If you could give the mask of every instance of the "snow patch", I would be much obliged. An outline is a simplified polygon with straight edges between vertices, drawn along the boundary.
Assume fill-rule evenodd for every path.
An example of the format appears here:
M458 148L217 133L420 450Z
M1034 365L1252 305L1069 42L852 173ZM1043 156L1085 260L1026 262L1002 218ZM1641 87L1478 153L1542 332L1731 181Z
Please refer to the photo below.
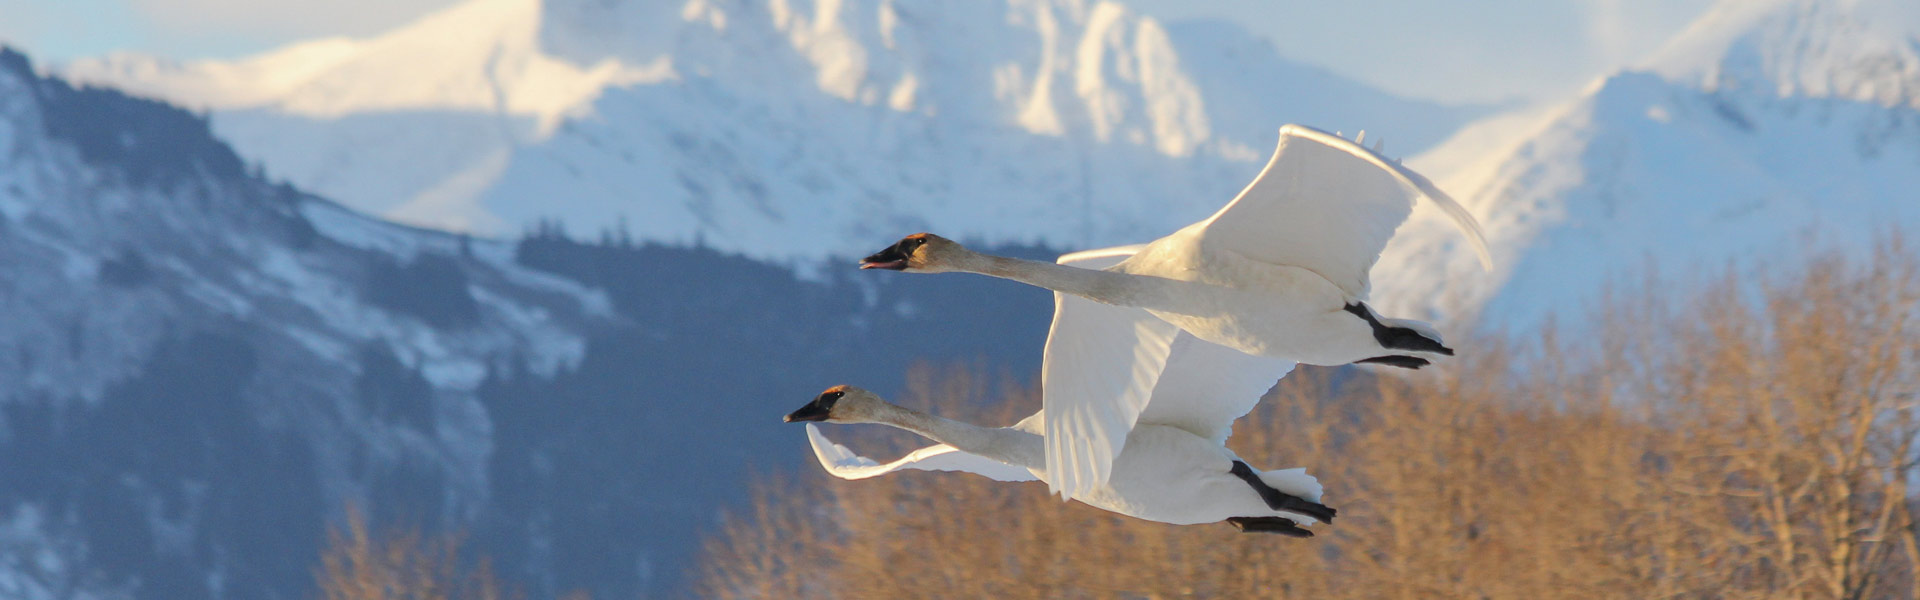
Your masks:
M1290 122L1386 134L1409 151L1431 143L1471 112L1403 100L1280 58L1271 45L1229 24L1162 23L1113 3L1075 0L844 0L750 4L690 0L666 4L501 0L472 0L374 38L288 50L230 63L192 63L170 72L115 71L101 65L135 64L131 56L77 64L67 70L97 83L118 81L163 95L228 95L207 100L216 131L271 175L359 209L417 225L489 235L513 235L545 218L590 236L627 220L637 240L682 244L702 240L719 249L788 264L871 251L871 245L923 228L981 241L1042 241L1061 247L1130 243L1164 234L1226 203L1258 169L1280 125ZM197 89L187 74L239 67L263 81L255 92ZM321 215L315 223L337 237L375 248L396 245L376 231L339 231ZM300 74L290 86L259 69Z

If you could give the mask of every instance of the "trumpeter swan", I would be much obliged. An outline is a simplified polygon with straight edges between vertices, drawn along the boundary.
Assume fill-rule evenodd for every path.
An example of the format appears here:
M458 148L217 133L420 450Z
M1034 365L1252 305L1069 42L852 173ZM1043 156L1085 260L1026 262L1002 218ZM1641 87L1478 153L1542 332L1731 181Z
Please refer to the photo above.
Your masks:
M1313 535L1299 526L1332 520L1337 511L1318 503L1322 486L1301 468L1264 472L1252 469L1212 436L1215 432L1196 433L1180 425L1142 422L1130 432L1126 450L1113 461L1111 479L1075 498L1091 506L1147 520L1183 525L1226 521L1245 531L1271 532L1298 537ZM1011 427L995 428L968 424L896 406L861 388L835 385L785 418L789 422L808 422L807 433L817 457L832 475L847 479L868 478L903 469L970 472L1001 481L1048 480L1039 413ZM826 438L810 421L884 424L911 431L940 443L884 465L860 456ZM1171 416L1181 411L1164 411Z
M1283 126L1278 145L1266 168L1235 199L1211 217L1145 245L1126 260L1100 270L979 254L940 236L916 233L863 260L861 268L917 272L968 272L1006 278L1111 305L1143 308L1166 322L1201 339L1255 355L1280 357L1311 364L1336 365L1360 362L1414 368L1427 365L1433 357L1453 354L1433 328L1421 322L1381 317L1365 303L1370 285L1368 272L1397 227L1407 219L1417 198L1425 195L1460 227L1487 269L1492 264L1477 222L1468 212L1421 175L1338 136L1299 125Z

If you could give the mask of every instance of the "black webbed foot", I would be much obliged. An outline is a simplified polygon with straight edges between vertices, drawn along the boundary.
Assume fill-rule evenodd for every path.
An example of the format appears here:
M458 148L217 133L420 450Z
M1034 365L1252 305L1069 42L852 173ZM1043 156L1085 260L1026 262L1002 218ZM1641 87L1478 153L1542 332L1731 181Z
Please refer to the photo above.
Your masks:
M1391 355L1363 359L1355 362L1355 364L1378 364L1409 369L1418 369L1431 364L1428 360L1416 357L1400 355Z
M1231 517L1226 521L1244 533L1274 533L1290 537L1301 538L1311 538L1314 534L1310 531L1300 527L1291 520L1281 517Z
M1285 493L1270 486L1258 477L1245 462L1235 460L1229 472L1248 483L1271 509L1302 514L1323 522L1330 523L1337 514L1337 510L1327 506Z
M1372 311L1361 302L1344 305L1344 310L1364 320L1371 328L1377 343L1388 349L1429 352L1452 357L1456 353L1438 341L1427 337L1414 329L1403 327L1388 327L1373 315Z
M1451 356L1455 354L1454 350L1409 328L1401 327L1389 327L1383 329L1386 333L1385 339L1376 331L1376 338L1384 348L1403 350L1431 352L1447 356Z

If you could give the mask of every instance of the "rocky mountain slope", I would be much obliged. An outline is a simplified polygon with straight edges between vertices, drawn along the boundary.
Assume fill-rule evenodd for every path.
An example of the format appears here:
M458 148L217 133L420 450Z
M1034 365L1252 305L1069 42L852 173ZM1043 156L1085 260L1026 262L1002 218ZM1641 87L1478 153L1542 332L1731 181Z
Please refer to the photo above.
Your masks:
M402 472L438 483L446 515L471 517L486 506L489 423L476 393L492 362L507 354L523 357L529 370L550 375L584 357L590 325L615 319L605 294L512 263L512 247L386 224L251 174L237 155L209 135L205 121L169 106L40 77L21 54L0 52L0 193L0 297L9 316L0 326L0 392L5 418L0 514L9 515L12 577L0 577L11 597L48 597L91 586L149 597L260 597L304 576L329 514Z
M1741 269L1790 262L1803 253L1824 249L1860 250L1878 236L1920 225L1920 42L1920 4L1877 0L1833 1L1732 1L1714 8L1645 64L1597 81L1578 97L1552 107L1480 121L1409 164L1427 171L1481 217L1500 265L1497 273L1484 275L1450 232L1421 221L1410 224L1376 269L1375 297L1410 311L1481 315L1487 324L1524 331L1552 314L1578 318L1610 281L1634 289L1649 264L1684 280L1733 265Z
M1043 291L971 278L913 280L854 270L844 257L814 277L707 248L668 248L613 235L590 244L547 227L520 241L489 241L389 224L259 176L210 132L206 121L180 109L39 75L23 56L8 50L0 59L0 239L0 298L10 315L0 326L0 588L7 598L306 598L326 532L351 503L382 524L468 532L473 551L492 557L497 570L539 598L583 588L602 598L668 595L719 509L743 503L749 474L786 472L807 460L802 436L776 418L829 384L853 382L897 393L913 363L966 364L1024 379L1036 369L1050 301ZM1038 248L999 248L1018 255L1051 256Z
M1270 152L1279 124L1298 122L1350 133L1365 128L1403 154L1427 147L1479 111L1399 98L1277 56L1270 45L1227 23L1164 23L1112 3L1080 0L744 1L471 0L375 38L314 41L239 61L178 63L154 57L118 56L67 65L64 75L211 112L215 131L268 173L365 211L411 223L454 230L513 234L546 217L586 233L623 225L641 240L709 245L755 257L790 261L866 251L875 243L923 228L960 238L1084 247L1154 237L1203 216L1237 192Z

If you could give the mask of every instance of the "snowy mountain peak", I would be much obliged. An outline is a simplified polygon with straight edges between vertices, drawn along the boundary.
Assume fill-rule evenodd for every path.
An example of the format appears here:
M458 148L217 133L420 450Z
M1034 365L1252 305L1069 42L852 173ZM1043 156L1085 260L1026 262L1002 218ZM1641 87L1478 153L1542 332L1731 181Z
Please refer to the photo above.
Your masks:
M1114 3L1073 0L897 3L890 0L771 1L763 4L721 0L689 0L672 16L647 2L608 3L549 0L545 13L556 15L543 36L577 59L609 55L633 62L671 55L682 70L740 87L807 87L843 102L991 123L1009 123L1040 136L1088 135L1102 142L1117 140L1151 147L1171 156L1189 155L1212 137L1199 90L1182 69L1180 54L1159 22ZM604 32L610 22L646 32L638 36L579 35L575 30ZM766 56L770 44L782 45L777 57ZM674 31L665 31L662 19L679 23ZM579 39L609 38L596 45ZM786 81L803 72L804 82Z
M1782 97L1833 98L1920 109L1920 3L1903 0L1727 0L1709 11L1648 62L1647 68L1670 79L1712 91L1738 91Z
M870 243L918 228L981 241L1047 241L1063 247L1146 240L1206 214L1246 183L1285 122L1386 136L1401 151L1425 148L1477 111L1399 98L1282 58L1266 43L1228 24L1163 23L1114 3L1077 0L690 0L670 2L601 0L471 0L375 38L315 41L241 61L178 63L126 55L76 63L64 71L71 78L210 110L215 131L270 174L374 214L421 226L504 235L552 218L584 233L624 227L641 239L681 244L703 239L726 250L780 260L862 252Z
M201 109L267 109L322 118L372 111L431 109L495 112L552 121L579 113L605 89L674 79L676 61L697 74L744 87L784 88L795 73L805 73L813 90L850 103L927 113L987 108L984 120L1012 120L1029 132L1053 136L1084 129L1103 142L1117 136L1177 156L1189 154L1211 137L1198 88L1181 71L1179 56L1162 25L1109 1L1091 5L1077 0L980 4L952 2L898 5L889 0L747 3L724 0L688 0L677 8L653 2L574 2L567 0L467 0L376 38L313 40L243 60L182 63L128 53L76 61L62 71L71 80L110 85ZM1001 43L982 46L967 43L975 32ZM767 56L769 43L784 46L774 57Z
M1475 123L1413 164L1443 166L1441 182L1481 217L1504 269L1491 278L1473 277L1465 268L1472 258L1433 232L1411 225L1382 258L1374 287L1396 301L1418 304L1399 312L1480 313L1491 323L1526 329L1554 314L1578 318L1606 286L1658 264L1671 273L1782 259L1811 248L1859 249L1875 232L1920 226L1913 190L1920 189L1920 24L1920 3L1871 0L1832 2L1731 1L1706 14L1642 69L1601 78L1577 97L1552 108Z
M201 61L181 63L161 58L127 54L75 61L62 72L76 81L117 85L137 94L160 97L203 110L263 108L304 116L331 117L370 111L446 109L529 116L550 124L587 103L608 86L657 81L674 75L666 61L634 67L613 59L578 64L547 55L540 50L541 0L471 0L425 16L409 26L369 39L334 38L305 42L239 61Z

